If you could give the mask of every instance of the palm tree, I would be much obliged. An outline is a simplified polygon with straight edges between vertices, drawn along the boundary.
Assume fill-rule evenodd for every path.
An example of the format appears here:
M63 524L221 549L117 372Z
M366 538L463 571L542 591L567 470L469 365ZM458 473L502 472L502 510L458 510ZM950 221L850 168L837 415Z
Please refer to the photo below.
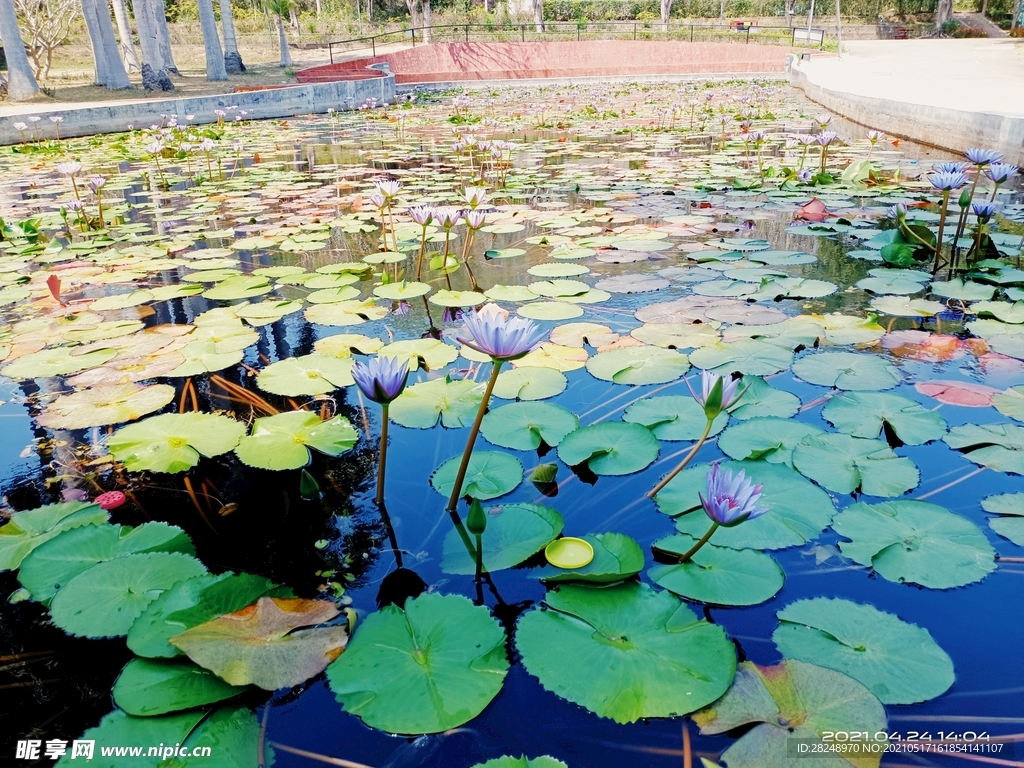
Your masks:
M211 81L222 81L228 79L224 58L220 43L212 0L197 0L198 9L202 30L206 59L207 79Z
M142 74L143 86L148 90L158 90L169 91L174 89L162 53L156 17L163 14L163 3L152 0L134 0L133 5L135 13L142 56Z
M238 51L231 4L231 0L220 0L220 8L224 42L224 55L225 67L228 74L239 74L247 70Z
M285 32L283 19L288 16L294 5L293 0L265 0L267 6L274 15L278 34L278 38L280 49L280 67L286 67L291 66L292 62L289 51L287 38Z
M31 69L18 26L13 0L0 0L0 37L3 41L8 67L7 96L13 101L25 100L39 93L39 88Z
M105 0L82 0L83 12L94 56L95 84L115 90L132 88L120 56L118 43L114 33L109 10Z
M141 65L134 46L131 27L125 0L112 0L112 4L120 43L121 57L128 72L141 72Z

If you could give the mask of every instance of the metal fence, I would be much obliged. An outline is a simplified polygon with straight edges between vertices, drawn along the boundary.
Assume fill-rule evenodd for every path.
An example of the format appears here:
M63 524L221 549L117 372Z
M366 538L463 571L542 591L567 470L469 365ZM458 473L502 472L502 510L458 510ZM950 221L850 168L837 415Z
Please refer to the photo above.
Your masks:
M455 24L403 29L340 41L327 42L331 63L335 62L335 54L368 49L375 57L378 46L404 44L418 45L426 42L424 32L429 29L431 43L483 41L494 42L519 42L583 40L659 40L701 42L730 42L779 45L803 47L809 32L806 26L759 26L752 22L735 21L730 24L688 24L670 23L667 27L659 22L608 21L604 22L546 22L540 27L534 23ZM811 27L810 36L815 48L822 49L833 36L828 30Z

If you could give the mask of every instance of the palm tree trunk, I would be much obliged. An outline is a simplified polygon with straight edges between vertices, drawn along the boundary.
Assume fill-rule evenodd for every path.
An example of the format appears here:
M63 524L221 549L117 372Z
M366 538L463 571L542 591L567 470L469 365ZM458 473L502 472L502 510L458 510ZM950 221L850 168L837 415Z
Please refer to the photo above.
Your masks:
M120 58L118 44L105 0L82 0L83 13L90 39L94 56L96 84L115 90L126 89L132 87Z
M143 86L148 90L158 90L169 91L174 89L163 60L160 47L159 35L156 26L155 15L162 12L162 2L157 9L154 0L134 0L133 4L139 35L142 54L142 72Z
M122 60L129 74L133 72L141 72L141 64L135 49L125 0L112 0L112 4L120 43L120 51Z
M228 79L223 53L220 42L212 0L197 0L198 11L202 30L206 60L207 80L212 81L223 81Z
M275 14L276 23L278 35L278 39L280 50L280 62L279 66L284 67L289 67L292 63L283 21L282 17L278 14Z
M8 65L8 98L14 101L26 100L39 93L39 88L27 58L17 21L13 0L0 0L0 37L3 41Z
M164 68L170 73L179 75L180 73L174 61L166 15L165 6L163 0L159 0L153 3L154 15L153 19L158 38L160 53Z
M663 32L669 32L669 21L671 10L672 0L661 0L660 4L662 27Z
M944 23L948 21L952 16L953 4L952 0L939 0L935 16L935 28L937 31L941 29Z
M221 21L224 41L224 59L226 72L230 75L244 73L246 69L237 48L237 41L233 19L233 13L230 0L220 0Z
M545 29L543 14L543 0L532 0L532 4L534 17L535 27L536 32L543 33Z
M426 44L432 43L432 13L431 0L422 0L421 6L423 34L423 39Z

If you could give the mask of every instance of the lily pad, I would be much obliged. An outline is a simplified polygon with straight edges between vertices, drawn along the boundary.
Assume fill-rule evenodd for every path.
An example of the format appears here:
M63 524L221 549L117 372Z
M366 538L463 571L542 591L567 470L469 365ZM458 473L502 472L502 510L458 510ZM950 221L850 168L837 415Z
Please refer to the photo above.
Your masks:
M740 421L762 416L788 418L796 414L800 406L800 399L792 393L777 389L766 383L762 378L754 376L744 376L739 385L738 391L744 392L740 400L729 409L729 414Z
M783 656L841 672L861 682L884 704L911 704L930 700L944 693L955 681L953 662L923 627L901 621L896 615L883 612L870 605L859 604L843 599L816 598L796 601L778 612L780 624L771 637Z
M603 533L601 534L589 534L583 537L591 546L594 551L594 556L590 563L580 568L566 569L548 565L532 573L546 584L573 582L583 582L601 584L617 582L633 577L643 569L645 562L644 553L636 542L631 537L618 533Z
M801 379L809 383L846 390L876 391L894 388L903 379L900 370L884 359L876 355L845 352L823 352L804 356L793 364L793 373Z
M487 300L484 294L472 291L454 291L441 289L429 297L428 301L433 304L440 306L454 308L462 308L475 307L482 304Z
M36 420L40 425L56 429L80 429L132 421L160 409L174 399L175 389L167 384L158 384L142 387L129 383L120 385L102 385L57 397Z
M517 450L535 450L543 444L552 447L557 446L564 437L578 428L578 417L566 408L552 404L523 402L505 405L491 411L484 417L481 427L481 434L490 442L496 445Z
M648 570L648 577L658 585L684 598L709 604L742 606L755 605L771 599L783 586L785 579L783 570L771 556L754 550L738 550L707 543L685 563L656 564ZM657 540L652 546L654 550L666 553L671 556L681 556L691 549L698 540L682 533Z
M537 553L561 533L563 526L563 518L556 510L537 504L518 503L493 507L487 510L487 525L482 538L483 566L486 571L493 572L514 567ZM475 574L475 559L468 551L457 531L453 527L445 537L442 568L446 573L461 574Z
M980 529L970 521L934 504L912 500L900 500L875 504L857 503L847 508L834 519L832 526L837 533L850 540L839 544L842 553L859 564L872 567L879 575L891 581L913 583L935 589L944 589L961 586L981 580L995 569L995 552Z
M109 361L117 355L117 349L103 348L81 354L75 354L76 347L55 347L22 356L4 366L0 371L3 375L15 380L65 375L97 367Z
M256 378L257 386L264 391L279 395L291 397L324 394L355 384L350 372L353 365L352 358L339 358L315 353L295 358L288 358L272 364L263 369Z
M396 423L406 427L430 430L439 420L445 428L467 427L472 424L483 397L484 385L470 380L455 380L447 376L419 383L407 388L389 405L389 417Z
M1008 424L966 424L952 427L944 440L952 448L963 452L970 461L998 471L1024 475L1024 427Z
M599 353L587 361L586 368L596 378L620 384L637 385L664 383L678 379L686 373L690 368L686 355L673 350L654 346L642 345L615 349Z
M585 312L580 306L563 301L537 301L518 308L517 312L520 316L535 320L550 321L564 320L582 316Z
M348 641L348 627L339 625L316 627L337 617L341 613L332 601L262 597L251 606L201 624L169 638L170 643L184 652L193 662L213 672L231 685L255 685L269 691L295 686L318 674L341 653Z
M157 415L121 428L107 440L107 445L115 459L122 462L129 471L147 470L155 472L174 473L185 471L195 466L202 456L211 457L225 453L235 447L244 434L245 428L242 423L228 417L201 413Z
M642 470L655 461L660 449L658 441L651 431L641 425L621 422L604 422L580 428L563 438L558 447L558 456L567 465L573 467L584 463L595 475L625 475Z
M369 616L355 634L345 653L330 665L327 672L329 686L346 711L361 718L369 726L391 733L413 734L442 732L460 726L476 717L500 691L509 666L505 651L505 633L486 608L476 606L462 596L428 593L406 600L404 610L392 604Z
M187 661L181 660L168 661L134 658L128 662L115 682L112 690L114 703L129 715L147 717L203 706L237 696L244 688L230 685L213 673Z
M633 583L598 589L566 585L547 595L544 604L520 617L515 642L527 671L538 678L544 688L597 714L620 723L631 723L643 718L680 716L706 705L722 695L732 681L736 664L734 648L720 627L698 619L691 610L667 592L658 592L643 584Z
M879 440L853 437L845 434L825 434L806 438L793 450L793 466L803 474L829 490L839 493L852 493L858 490L870 496L889 497L899 496L918 485L920 473L911 458L897 456L887 444Z
M564 374L560 371L552 368L529 366L500 372L492 394L497 398L520 400L539 400L554 396L564 391L568 383Z
M203 711L195 710L156 717L133 717L118 708L103 717L98 726L86 730L79 739L93 742L97 745L135 745L182 744L186 746L209 746L210 742L192 741L189 737L198 733L197 726L207 714ZM158 768L166 760L161 756L123 757L102 755L99 749L94 749L94 759L88 762L89 768L130 768L134 766L144 768ZM56 764L62 768L73 768L80 765L81 757L71 760L72 749L70 743L66 752Z
M732 688L719 700L693 717L703 735L716 735L750 724L756 724L725 751L721 758L730 768L758 768L789 765L792 761L788 747L793 739L819 742L824 731L842 731L857 723L856 729L874 734L886 726L885 709L875 696L861 683L841 673L796 660L786 660L775 666L762 667L751 662L743 662L738 666ZM814 760L822 768L877 768L881 754L845 757L841 755Z
M519 485L523 478L523 468L519 460L509 454L493 451L474 451L469 462L462 489L462 495L481 500L492 499L509 493ZM456 476L462 459L462 455L457 455L444 462L431 476L430 481L435 490L444 496L449 496L453 490Z
M793 467L793 452L796 446L807 437L824 435L825 431L814 425L792 419L773 417L756 417L732 426L718 438L718 447L726 454L735 460L760 460L775 464L780 463Z
M788 369L793 362L793 354L791 350L769 342L756 339L742 339L732 342L720 342L712 346L701 347L690 353L690 360L695 367L709 370L719 375L725 375L737 372L747 375L760 376L770 375Z
M0 572L19 568L24 559L36 548L64 532L83 526L103 524L107 521L108 513L95 503L74 501L50 505L14 513L5 525L0 526Z
M408 361L409 372L414 372L422 366L428 370L440 369L455 361L459 354L458 349L435 338L396 341L386 345L379 349L377 353L379 357L392 357L397 358L401 361Z
M526 758L524 755L517 758L510 756L503 756L474 766L471 768L569 768L566 764L561 761L546 755L530 759Z
M992 396L992 403L999 412L1018 421L1024 421L1024 386L1010 387L1005 392Z
M658 439L670 441L683 440L687 441L699 439L708 422L703 409L691 396L656 396L638 401L627 407L622 418L624 422L641 424L649 429ZM709 435L717 435L728 423L729 415L723 411L713 422Z
M722 462L721 467L735 473L740 469L755 483L764 485L759 504L768 507L770 512L735 527L721 528L715 534L715 545L738 549L780 549L803 544L816 538L829 524L836 511L831 497L788 466L757 461ZM709 464L703 464L688 468L675 477L655 498L659 511L676 519L676 529L697 539L707 532L709 521L701 506L698 494L704 492Z
M989 518L989 527L998 534L1008 539L1018 546L1024 546L1024 493L1018 492L989 496L982 500L981 505L984 510L998 516Z
M927 409L918 402L897 394L870 392L849 392L831 399L822 411L822 416L841 432L862 438L876 438L886 430L890 430L902 443L909 445L919 445L942 438L946 432L946 422L936 411Z
M272 470L297 469L307 465L311 459L310 448L328 456L335 457L352 448L358 441L358 435L346 417L340 415L323 422L317 412L293 411L255 419L250 436L241 438L234 452L241 461L249 466Z

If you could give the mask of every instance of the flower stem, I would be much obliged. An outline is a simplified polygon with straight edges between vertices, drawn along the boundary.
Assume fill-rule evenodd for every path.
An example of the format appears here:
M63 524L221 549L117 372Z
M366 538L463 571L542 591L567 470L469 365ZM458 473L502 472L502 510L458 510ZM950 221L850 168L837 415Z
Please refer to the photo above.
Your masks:
M679 563L684 563L689 562L693 555L703 547L718 528L720 524L717 522L713 522L710 528L700 540L684 554L679 559Z
M483 570L482 557L482 535L477 533L475 537L476 541L476 546L475 561L476 563L475 578L478 582L481 578Z
M417 264L416 280L419 281L421 280L422 265L425 251L425 244L427 227L423 226L422 230L421 241Z
M652 490L647 493L647 497L654 497L658 493L681 471L686 467L706 441L712 428L713 420L709 419L703 432L697 443L691 449L680 463L655 486Z
M376 504L381 505L384 499L385 475L389 422L388 415L388 403L382 404L382 423L380 441L378 467L376 490Z
M473 425L470 432L461 462L446 509L450 512L455 512L457 507L468 466L476 439L500 370L504 360L494 360L490 377Z
M940 267L940 262L943 240L943 234L947 213L950 194L951 190L944 190L943 192L941 209L936 242L934 252L933 276L937 273Z

